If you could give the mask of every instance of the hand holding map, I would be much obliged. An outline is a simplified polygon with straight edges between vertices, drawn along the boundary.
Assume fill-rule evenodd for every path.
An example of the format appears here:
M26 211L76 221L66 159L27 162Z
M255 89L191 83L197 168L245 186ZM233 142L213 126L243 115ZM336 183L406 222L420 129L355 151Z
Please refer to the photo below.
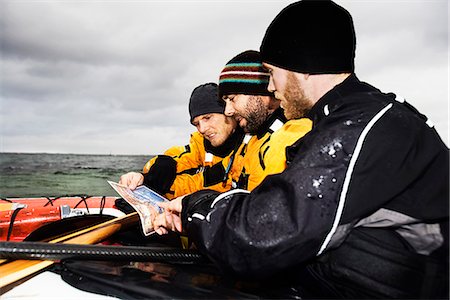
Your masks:
M147 236L154 233L153 226L153 221L157 215L162 213L163 209L159 207L157 203L164 202L169 202L166 198L158 194L144 185L138 186L136 189L132 190L127 187L111 181L107 181L121 197L122 196L138 213L140 217L143 233Z

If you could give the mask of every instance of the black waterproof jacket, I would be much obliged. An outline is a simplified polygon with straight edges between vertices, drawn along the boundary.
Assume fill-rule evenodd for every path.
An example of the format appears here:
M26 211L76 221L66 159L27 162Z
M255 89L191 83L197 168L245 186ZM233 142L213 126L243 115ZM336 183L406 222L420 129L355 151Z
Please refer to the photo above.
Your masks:
M393 94L385 94L361 81L353 74L321 98L307 116L313 121L313 129L287 150L289 165L283 173L267 177L252 193L242 190L234 190L221 194L211 191L201 191L183 198L182 225L197 247L224 270L231 273L254 278L289 278L301 298L316 297L380 297L417 298L448 297L448 226L449 204L449 151L429 121L401 98Z

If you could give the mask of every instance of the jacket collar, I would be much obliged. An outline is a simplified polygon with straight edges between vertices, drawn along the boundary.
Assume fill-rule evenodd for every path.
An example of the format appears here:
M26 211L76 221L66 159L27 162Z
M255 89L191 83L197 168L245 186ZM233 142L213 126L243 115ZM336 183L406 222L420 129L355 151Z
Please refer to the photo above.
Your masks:
M361 92L368 92L376 89L368 84L367 84L360 81L354 73L353 73L348 77L341 83L337 85L320 98L307 114L307 117L312 120L314 124L315 124L323 118L327 116L335 107L341 103L341 100L350 94Z
M275 131L279 128L278 124L279 124L283 125L287 120L285 116L284 117L284 112L282 108L278 108L272 113L264 123L260 126L255 134L258 138L259 139L263 137L267 132L271 133Z
M240 145L244 137L244 133L242 129L238 126L237 126L235 130L228 138L223 144L217 147L212 146L210 142L206 139L204 139L204 145L206 152L212 153L216 156L224 158L228 155L235 149L236 145Z

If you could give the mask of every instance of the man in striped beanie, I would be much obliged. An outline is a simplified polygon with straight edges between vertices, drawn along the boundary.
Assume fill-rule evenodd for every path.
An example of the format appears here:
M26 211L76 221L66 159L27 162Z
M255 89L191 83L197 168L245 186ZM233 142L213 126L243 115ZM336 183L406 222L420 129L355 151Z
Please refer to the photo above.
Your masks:
M270 73L263 67L259 51L247 50L232 58L225 66L220 74L219 81L219 96L225 103L225 115L232 117L236 120L241 128L247 133L253 135L248 137L237 153L235 158L239 166L234 165L234 170L240 170L236 173L231 175L235 187L251 190L260 184L267 175L282 172L286 166L285 149L311 129L311 123L308 119L294 120L290 124L286 124L286 119L279 102L268 89Z
M281 109L279 109L280 103L267 89L270 75L262 64L259 51L248 50L239 54L230 60L225 66L220 75L219 82L219 97L226 102L225 114L234 117L242 128L247 132L254 134L261 130L261 134L266 131L266 127L261 127L270 116L274 113L273 121L278 118L283 124L286 120Z
M227 94L234 94L238 93L256 95L267 95L269 96L274 95L266 89L269 82L270 75L267 70L262 65L260 53L258 51L248 50L239 54L230 60L225 66L220 75L219 82L219 92L220 98Z

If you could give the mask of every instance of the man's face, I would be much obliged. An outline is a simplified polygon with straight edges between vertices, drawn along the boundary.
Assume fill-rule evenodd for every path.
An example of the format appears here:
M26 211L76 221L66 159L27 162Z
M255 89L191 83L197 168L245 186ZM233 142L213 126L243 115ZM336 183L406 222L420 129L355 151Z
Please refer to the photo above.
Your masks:
M252 95L234 94L222 96L226 104L225 111L225 115L234 117L234 118L243 130L248 133L253 133L257 132L258 128L263 124L270 114L269 106L270 98L269 96Z
M217 147L222 145L234 131L237 125L235 120L232 118L219 113L209 113L211 114L206 114L195 117L192 123L203 136L206 139L210 142L212 146Z
M268 89L269 91L274 92L275 98L281 101L280 105L284 109L284 113L287 119L296 119L304 117L313 106L313 102L305 91L304 84L296 75L296 73L265 63L262 64L270 71L270 79Z

